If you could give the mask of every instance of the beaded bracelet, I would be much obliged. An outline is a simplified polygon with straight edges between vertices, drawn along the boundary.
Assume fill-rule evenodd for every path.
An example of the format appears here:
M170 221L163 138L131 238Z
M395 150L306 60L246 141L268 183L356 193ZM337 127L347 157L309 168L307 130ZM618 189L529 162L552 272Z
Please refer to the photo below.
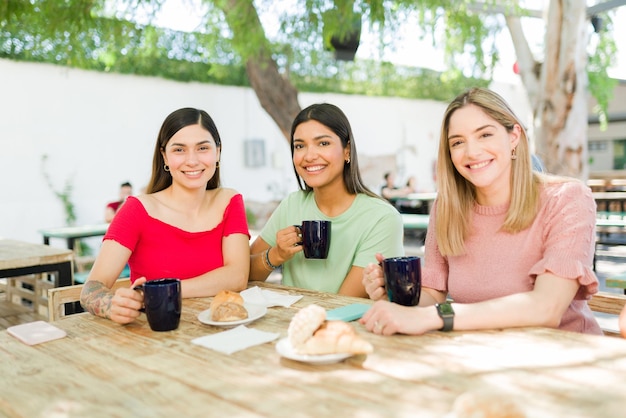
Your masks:
M267 264L266 258L266 254L264 253L261 254L261 259L263 267L269 271L273 271L274 269Z
M274 270L280 267L280 265L273 265L270 261L269 257L269 253L271 249L271 246L265 253L265 260L267 264L270 268Z

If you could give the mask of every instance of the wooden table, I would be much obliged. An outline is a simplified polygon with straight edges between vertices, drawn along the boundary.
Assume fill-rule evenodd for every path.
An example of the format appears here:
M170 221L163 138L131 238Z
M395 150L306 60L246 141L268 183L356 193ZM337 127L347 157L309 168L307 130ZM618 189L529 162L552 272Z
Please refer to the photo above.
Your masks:
M52 272L58 272L55 282L55 286L68 286L72 284L72 272L73 252L69 250L54 248L47 245L34 244L15 240L4 239L0 239L0 277L3 278L20 276L37 273Z
M77 239L98 236L103 236L105 235L109 225L107 222L102 224L87 225L77 226L59 227L40 229L39 231L43 237L43 243L47 245L49 244L50 238L56 238L65 239L67 242L67 248L74 250L74 241Z
M275 350L276 341L227 355L191 344L193 338L223 331L197 321L198 313L208 308L210 298L184 299L181 325L176 331L161 333L151 331L143 315L133 324L123 326L83 313L53 323L68 333L67 338L29 347L2 331L0 337L0 416L49 416L54 411L66 411L66 417L90 416L145 417L181 416L188 417L224 416L245 417L442 417L449 412L455 399L466 391L489 390L515 401L531 417L623 417L626 394L626 340L610 337L584 335L556 330L535 328L472 332L433 332L423 336L403 336L384 337L371 334L355 323L358 332L375 346L374 353L327 365L312 365L281 358ZM297 310L312 303L331 308L365 300L253 282L251 284L305 296L289 308L274 307L248 327L286 335L289 321Z
M73 263L73 252L69 250L54 248L47 245L36 244L14 240L0 239L0 278L11 278L42 273L54 273L54 280L51 285L56 287L72 285ZM10 282L6 287L7 293L7 300L11 300L13 293L20 301L24 298L31 300L36 305L48 306L43 302L39 303L39 298L36 281L33 281L34 289L28 291L21 287L13 287ZM34 306L36 312L39 309Z

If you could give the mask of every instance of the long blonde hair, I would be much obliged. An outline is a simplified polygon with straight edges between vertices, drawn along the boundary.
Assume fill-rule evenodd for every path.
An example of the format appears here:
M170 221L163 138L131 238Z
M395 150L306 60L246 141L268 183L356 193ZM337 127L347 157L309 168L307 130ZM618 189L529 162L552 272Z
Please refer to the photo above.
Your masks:
M438 198L436 204L436 217L435 230L437 243L441 254L445 256L462 255L465 251L464 242L471 232L471 213L475 203L476 187L457 171L452 163L448 139L449 125L452 114L457 110L471 104L479 107L490 117L503 126L510 133L518 124L521 131L516 151L517 158L512 161L511 180L511 203L501 230L506 232L516 233L530 226L539 211L540 190L539 185L545 181L546 177L532 170L531 154L526 131L523 125L503 98L491 90L480 88L473 88L458 96L451 102L446 110L442 124L438 154L437 175Z

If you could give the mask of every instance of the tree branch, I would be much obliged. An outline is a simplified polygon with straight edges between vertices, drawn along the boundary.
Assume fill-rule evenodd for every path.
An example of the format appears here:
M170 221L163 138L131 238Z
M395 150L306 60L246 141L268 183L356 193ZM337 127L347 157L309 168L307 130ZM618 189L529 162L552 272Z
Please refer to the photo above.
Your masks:
M252 0L223 0L214 2L224 13L227 22L233 33L233 46L246 62L246 69L250 83L258 98L261 105L276 123L289 143L290 140L291 123L301 108L298 101L298 91L286 76L281 75L278 66L271 53L270 45Z
M528 95L532 108L535 109L539 96L538 92L539 88L539 79L541 63L535 60L523 31L520 18L516 16L506 16L505 18L516 54L519 71Z

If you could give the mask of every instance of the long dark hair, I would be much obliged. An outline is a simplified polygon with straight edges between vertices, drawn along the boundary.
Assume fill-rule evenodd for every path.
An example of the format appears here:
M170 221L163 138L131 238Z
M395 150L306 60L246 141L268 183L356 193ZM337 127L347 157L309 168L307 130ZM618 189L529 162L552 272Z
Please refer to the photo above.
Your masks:
M294 154L294 132L299 125L310 120L314 120L324 125L334 132L340 139L344 148L349 147L350 153L350 162L345 162L343 170L343 179L347 189L350 194L364 193L373 197L381 198L379 196L368 189L363 183L358 166L358 160L356 146L354 138L349 121L343 111L334 105L325 103L311 105L304 109L297 115L292 124L290 137L291 139L290 143L292 158ZM298 174L294 165L294 170L300 189L310 193L313 189L306 184Z
M210 133L220 151L222 147L219 133L213 119L203 110L192 108L181 108L168 115L161 126L157 139L154 151L151 179L146 189L147 193L154 193L165 189L172 184L172 178L170 173L165 170L165 162L162 153L170 139L181 129L188 126L199 124ZM213 176L207 183L206 190L214 189L220 186L220 173L218 165Z

